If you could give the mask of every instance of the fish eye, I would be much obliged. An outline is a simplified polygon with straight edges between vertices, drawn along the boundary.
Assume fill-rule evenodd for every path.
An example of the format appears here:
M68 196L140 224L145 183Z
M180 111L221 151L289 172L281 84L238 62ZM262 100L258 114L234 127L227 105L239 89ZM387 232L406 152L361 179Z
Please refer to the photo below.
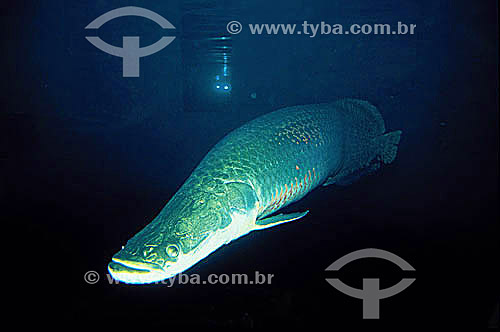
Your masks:
M176 245L172 244L166 247L166 252L168 256L174 258L178 256L179 254L179 249Z

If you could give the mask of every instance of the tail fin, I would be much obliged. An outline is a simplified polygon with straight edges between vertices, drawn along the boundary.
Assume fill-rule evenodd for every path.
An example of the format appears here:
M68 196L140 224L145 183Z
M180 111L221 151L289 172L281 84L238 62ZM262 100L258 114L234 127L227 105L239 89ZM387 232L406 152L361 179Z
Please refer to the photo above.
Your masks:
M382 135L375 138L377 145L380 147L379 152L380 160L385 164L389 164L393 162L397 154L398 149L398 145L401 137L402 131L399 130L391 132Z

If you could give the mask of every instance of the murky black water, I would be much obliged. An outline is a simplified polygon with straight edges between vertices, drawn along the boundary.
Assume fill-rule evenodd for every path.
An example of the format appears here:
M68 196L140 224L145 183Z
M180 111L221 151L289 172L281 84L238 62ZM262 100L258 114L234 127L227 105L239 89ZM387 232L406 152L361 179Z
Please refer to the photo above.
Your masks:
M164 330L188 326L233 326L318 328L328 324L330 329L373 325L445 327L486 327L491 322L495 304L498 311L498 40L495 2L435 1L285 1L201 2L115 1L111 2L58 1L18 2L6 7L2 25L5 37L2 98L3 191L8 226L2 236L15 242L3 254L17 263L4 273L19 290L20 309L36 323L53 322L75 324L155 326ZM329 102L346 96L369 100L381 110L389 130L403 130L398 159L392 164L350 186L320 188L286 210L312 212L299 221L246 236L221 249L188 271L206 279L210 273L274 273L272 285L109 285L105 275L110 257L134 234L152 220L211 147L230 130L259 115L289 105ZM340 293L327 283L325 269L334 261L353 250L376 247L395 253L414 266L416 282L402 293L381 301L381 321L362 321L362 301ZM346 24L404 23L417 25L414 35L251 35L247 25L258 23L301 23ZM113 45L121 46L123 36L140 36L141 47L152 44L165 35L177 37L166 49L140 60L140 77L122 78L122 60L96 49L84 37L95 35ZM406 275L388 262L356 262L340 274L345 283L360 288L363 277L380 278L385 289ZM127 5L142 6L167 18L177 29L165 32L155 23L141 17L123 17L107 23L95 32L83 28L102 13ZM234 36L223 29L229 20L240 20L245 30ZM93 286L84 282L84 274L91 269L101 274L101 280Z

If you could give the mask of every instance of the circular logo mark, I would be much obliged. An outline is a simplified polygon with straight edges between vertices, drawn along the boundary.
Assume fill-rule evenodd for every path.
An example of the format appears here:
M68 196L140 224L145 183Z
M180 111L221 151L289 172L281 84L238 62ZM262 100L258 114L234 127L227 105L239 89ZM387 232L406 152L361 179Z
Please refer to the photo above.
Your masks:
M242 30L242 25L240 22L236 21L230 21L227 25L227 31L231 34L239 34Z

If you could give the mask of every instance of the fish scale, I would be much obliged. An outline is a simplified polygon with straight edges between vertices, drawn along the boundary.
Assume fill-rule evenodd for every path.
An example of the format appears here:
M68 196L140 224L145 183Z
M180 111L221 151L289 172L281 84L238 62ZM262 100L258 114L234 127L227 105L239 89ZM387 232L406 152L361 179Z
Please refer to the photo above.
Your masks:
M330 104L288 107L261 117L237 129L228 135L213 148L191 175L210 178L213 174L209 170L228 170L223 173L232 175L222 179L227 182L240 181L253 184L261 203L261 212L258 217L264 217L291 203L300 199L325 180L327 176L337 170L343 160L331 156L341 155L343 140L342 115L338 112L332 112Z

